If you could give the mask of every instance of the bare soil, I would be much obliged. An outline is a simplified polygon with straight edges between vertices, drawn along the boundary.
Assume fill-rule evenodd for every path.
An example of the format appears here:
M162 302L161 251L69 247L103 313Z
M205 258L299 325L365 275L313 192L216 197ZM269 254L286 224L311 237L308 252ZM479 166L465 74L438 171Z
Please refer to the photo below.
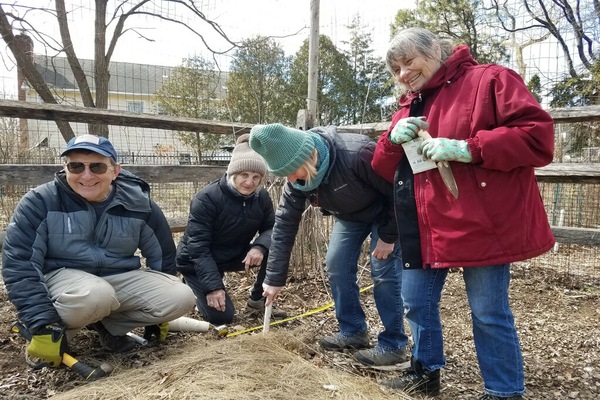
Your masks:
M590 400L600 398L600 287L583 281L575 285L572 280L549 269L522 263L514 266L511 287L511 300L524 355L527 393L525 399L575 399ZM322 352L315 343L319 338L335 331L337 327L332 307L327 307L331 300L319 275L290 281L278 302L291 316L308 314L271 327L272 332L302 332L297 338L307 345L291 349L300 361L309 363L325 374L332 370L377 383L384 378L395 376L395 372L379 372L364 368L353 361L351 354ZM8 302L5 288L0 283L0 399L45 399L53 396L62 397L92 384L84 381L66 367L33 370L24 362L25 341L10 330L10 324L17 319L13 306ZM449 274L442 300L442 316L444 325L445 345L448 364L442 371L442 392L438 399L476 399L484 390L475 355L469 311L460 269ZM132 384L124 372L168 365L176 353L195 352L201 339L208 350L217 339L224 345L246 335L254 335L260 330L256 330L223 339L204 333L169 333L167 344L142 347L131 353L119 355L107 354L101 350L95 331L81 331L71 344L73 354L93 366L106 362L118 366L110 379L113 385L118 381L120 390ZM254 277L241 274L228 274L227 283L239 309L238 320L229 332L261 327L262 317L245 310L244 304ZM381 326L370 290L365 290L362 295L369 320L373 343ZM184 388L172 383L170 395L144 398L188 398ZM156 375L142 375L134 384L149 384L157 380ZM235 378L224 371L219 387L227 388L227 382ZM244 393L228 394L222 398L245 399ZM110 389L118 386L106 386L102 398L111 398ZM272 364L272 374L278 376L280 366ZM378 398L407 397L392 391L389 396ZM266 379L263 372L256 374L256 380ZM216 352L213 358L218 360L221 353ZM370 283L363 277L365 288ZM426 397L411 395L418 400ZM320 307L325 309L311 313ZM116 394L113 398L125 398Z

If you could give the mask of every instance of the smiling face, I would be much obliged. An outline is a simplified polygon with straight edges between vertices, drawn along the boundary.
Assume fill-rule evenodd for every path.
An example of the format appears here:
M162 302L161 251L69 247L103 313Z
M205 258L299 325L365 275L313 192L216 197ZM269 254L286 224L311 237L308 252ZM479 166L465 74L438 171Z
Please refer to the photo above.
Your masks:
M248 171L244 171L235 175L233 181L235 187L237 191L243 195L249 195L255 192L259 186L262 179L262 175L258 173Z
M393 60L390 64L390 69L399 83L414 92L421 90L440 67L442 64L439 57L433 58L427 57L421 54L415 54L414 56Z
M117 176L120 170L120 164L115 165L111 164L111 158L103 156L94 152L82 152L75 150L68 153L65 157L65 163L74 162L85 163L85 169L80 173L72 173L65 165L66 178L69 185L75 192L90 202L97 202L105 200L111 192L111 186L112 182ZM91 173L89 163L103 163L108 165L108 169L102 174Z

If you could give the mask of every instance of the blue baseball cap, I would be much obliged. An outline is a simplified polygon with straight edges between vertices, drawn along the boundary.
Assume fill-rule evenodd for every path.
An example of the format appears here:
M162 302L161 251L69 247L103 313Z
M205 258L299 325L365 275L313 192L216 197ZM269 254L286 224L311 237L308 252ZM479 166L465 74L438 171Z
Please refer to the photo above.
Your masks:
M99 154L103 156L112 158L117 163L117 153L110 141L106 138L94 135L86 134L84 135L76 136L69 141L65 150L60 155L64 156L68 153L74 150L88 150Z

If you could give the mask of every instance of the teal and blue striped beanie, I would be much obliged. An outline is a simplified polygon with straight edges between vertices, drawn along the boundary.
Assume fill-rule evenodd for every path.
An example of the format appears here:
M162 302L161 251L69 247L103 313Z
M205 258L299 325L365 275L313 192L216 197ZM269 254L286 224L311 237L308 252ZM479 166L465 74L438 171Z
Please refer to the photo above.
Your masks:
M249 143L251 148L263 157L267 165L270 172L274 175L284 177L292 174L303 164L309 159L315 148L314 142L310 134L304 131L298 129L287 127L278 123L265 125L256 125L251 129Z

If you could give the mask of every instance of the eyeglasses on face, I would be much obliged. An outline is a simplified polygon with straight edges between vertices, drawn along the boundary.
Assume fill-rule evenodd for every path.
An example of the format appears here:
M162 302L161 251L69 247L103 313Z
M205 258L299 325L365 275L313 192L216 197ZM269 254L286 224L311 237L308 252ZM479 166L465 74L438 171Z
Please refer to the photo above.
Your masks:
M87 165L91 173L100 175L106 173L109 167L107 164L100 162L87 163L79 162L67 162L66 164L67 170L71 173L76 174L80 174L84 172L86 165Z

